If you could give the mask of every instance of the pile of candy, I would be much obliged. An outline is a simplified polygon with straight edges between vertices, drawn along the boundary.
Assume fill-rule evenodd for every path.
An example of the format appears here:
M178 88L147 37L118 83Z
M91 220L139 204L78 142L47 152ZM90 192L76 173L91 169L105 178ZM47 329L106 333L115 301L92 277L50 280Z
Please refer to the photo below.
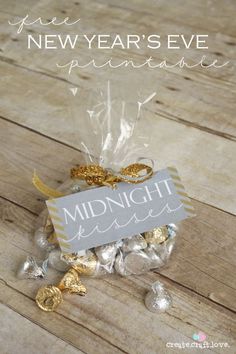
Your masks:
M45 252L44 261L38 262L32 257L28 257L18 270L18 277L21 279L27 278L34 279L45 277L48 265L61 272L66 272L61 281L57 286L51 285L40 288L36 297L36 302L40 308L46 311L53 311L62 302L62 292L66 291L70 293L75 293L79 295L86 295L86 287L81 283L80 276L89 276L98 277L113 273L117 273L122 276L126 276L134 274L141 274L155 268L157 269L163 266L168 260L172 252L175 242L177 226L173 224L165 226L115 242L111 243L78 253L62 253L56 240L52 225L47 219L45 226L37 229L34 238L36 245Z
M70 267L75 266L78 273L82 276L92 276L96 277L104 275L108 273L117 273L124 277L133 274L139 274L144 273L152 269L161 267L166 263L170 256L174 247L177 228L175 224L171 224L166 226L157 228L151 231L136 235L129 238L101 246L82 252L70 254L63 254L60 250L52 232L47 229L47 225L36 230L35 235L35 242L37 246L46 252L45 256L45 260L37 264L33 257L28 257L27 262L19 269L18 276L21 278L41 278L46 275L47 265L61 272L67 271Z

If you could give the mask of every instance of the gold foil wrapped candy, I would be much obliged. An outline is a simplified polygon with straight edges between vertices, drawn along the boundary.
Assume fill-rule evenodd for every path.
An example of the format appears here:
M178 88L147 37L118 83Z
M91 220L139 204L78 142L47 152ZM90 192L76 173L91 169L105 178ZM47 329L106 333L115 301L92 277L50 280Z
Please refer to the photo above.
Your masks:
M87 291L85 286L81 283L79 276L76 270L72 268L64 275L64 276L58 286L59 289L63 291L65 290L69 292L70 293L75 293L79 295L85 295Z
M168 237L168 230L166 226L162 226L164 227L159 227L152 230L144 233L144 236L147 242L147 243L152 244L160 244L164 242Z
M70 254L62 254L60 250L54 248L49 254L49 264L58 270L62 271L68 267L70 268L57 286L51 285L39 289L36 298L36 302L41 309L48 312L55 310L62 301L62 293L67 292L72 294L85 295L87 290L80 280L80 276L98 276L114 272L114 271L123 276L134 274L141 274L153 268L158 268L165 264L171 253L175 242L176 226L168 225L167 226L159 227L145 233L136 235L127 239L97 247L93 249ZM171 299L167 292L161 291L162 286L155 284L145 301L146 305L151 311L160 312L166 311L171 305ZM47 243L48 237L41 227L38 231L39 241L42 242L45 249L49 250Z
M40 288L38 291L35 299L37 304L43 311L50 312L54 311L62 301L62 291L66 291L70 293L74 293L82 296L86 294L86 288L81 282L78 274L75 269L71 268L64 276L60 282L58 286L50 285Z
M82 255L80 255L76 253L64 253L66 254L62 254L62 258L65 262L71 266L74 264L76 264L77 260L78 262L79 260L81 256Z
M75 253L71 254L64 254L62 258L69 264L81 275L86 276L90 276L95 275L97 270L98 270L99 264L98 260L96 256L93 252L89 251L84 255L79 255Z
M39 289L37 294L36 297L36 302L37 304L43 311L50 312L54 311L57 307L62 301L62 294L59 288L55 286L51 285L49 285Z

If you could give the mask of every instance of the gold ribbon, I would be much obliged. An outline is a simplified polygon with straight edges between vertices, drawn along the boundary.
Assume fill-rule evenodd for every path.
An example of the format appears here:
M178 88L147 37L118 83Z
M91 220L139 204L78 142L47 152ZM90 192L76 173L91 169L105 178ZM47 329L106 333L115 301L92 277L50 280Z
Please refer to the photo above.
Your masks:
M115 174L112 170L103 168L99 165L83 165L77 166L71 169L71 178L73 179L84 180L89 186L93 185L102 186L108 186L112 188L116 188L118 182L122 182L131 183L135 184L143 182L148 179L153 175L153 161L151 166L139 162L131 164L126 167L121 169L119 173ZM40 179L34 171L33 182L34 186L42 193L46 196L50 198L55 198L63 196L63 194L57 190L47 187Z
M71 178L74 179L85 180L88 185L96 185L100 186L102 185L111 187L115 188L117 183L122 182L133 183L135 184L143 182L149 178L150 178L153 173L153 169L152 167L142 163L135 163L123 168L122 168L118 174L114 173L112 170L106 169L98 165L90 165L84 166L84 165L76 167L71 169ZM141 174L142 170L147 172L145 174Z
M32 180L33 185L37 188L36 189L40 191L41 193L50 198L52 198L63 197L61 196L65 195L57 190L53 189L49 187L45 184L41 180L37 175L35 170L34 173Z

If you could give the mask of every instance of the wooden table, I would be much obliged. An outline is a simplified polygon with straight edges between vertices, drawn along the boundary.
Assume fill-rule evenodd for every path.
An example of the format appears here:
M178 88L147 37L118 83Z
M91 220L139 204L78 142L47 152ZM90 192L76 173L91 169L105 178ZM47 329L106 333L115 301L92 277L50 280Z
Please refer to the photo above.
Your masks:
M0 142L1 170L0 174L1 218L0 228L1 255L0 259L1 279L0 285L1 307L1 353L51 353L144 353L198 353L199 349L189 349L167 348L166 343L191 343L193 333L204 332L209 342L219 343L226 342L231 347L224 349L218 347L207 349L203 353L235 353L235 314L236 309L235 242L236 129L235 110L236 77L235 66L236 43L235 0L198 0L160 1L70 0L1 0L0 16L1 30L0 69L1 79ZM135 91L136 81L148 92L157 91L156 99L143 123L142 130L153 138L148 152L158 161L158 168L174 164L178 169L197 212L197 217L184 222L178 240L177 247L169 263L163 270L150 272L144 275L124 278L110 276L104 279L85 279L89 294L83 298L69 295L56 312L50 314L41 312L33 301L37 290L44 283L55 283L62 275L50 269L48 278L42 281L18 280L15 275L19 263L29 254L37 257L38 253L33 244L34 223L44 206L44 200L31 184L32 171L36 167L40 176L52 186L57 187L66 179L71 166L75 161L80 162L83 154L79 151L80 134L84 127L71 123L68 111L71 102L75 99L69 89L77 85L81 88L92 88L109 79L115 85L128 89L131 93ZM66 72L56 67L55 58L60 62L66 62L74 55L85 61L93 55L100 61L111 55L109 51L89 51L84 48L72 51L41 51L36 49L26 50L26 34L51 33L73 33L74 29L61 27L57 30L51 26L43 28L37 24L27 28L18 36L15 29L7 24L8 19L15 20L23 17L28 13L33 20L39 16L45 19L70 17L74 19L81 18L80 30L84 33L134 33L151 34L182 33L188 35L192 33L209 34L208 57L231 62L222 69L187 68L161 69L131 72L124 69L108 70L96 70L90 67L76 71L69 78ZM144 305L144 295L155 280L163 281L173 297L173 307L165 314L157 315L147 311ZM195 50L169 52L164 48L152 54L157 61L167 56L173 64L184 54L191 63L202 54ZM145 50L131 51L131 57L141 60L147 56ZM116 49L112 53L112 57L119 59L128 55L126 51Z

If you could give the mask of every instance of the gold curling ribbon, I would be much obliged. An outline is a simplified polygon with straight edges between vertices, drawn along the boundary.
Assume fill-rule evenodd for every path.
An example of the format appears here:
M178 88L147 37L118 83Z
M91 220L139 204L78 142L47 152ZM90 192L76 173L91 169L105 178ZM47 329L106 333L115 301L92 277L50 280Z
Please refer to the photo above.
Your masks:
M50 198L55 198L64 196L65 195L57 190L53 189L49 187L37 176L36 171L35 170L34 173L32 181L33 184L41 193Z
M153 175L153 169L152 167L142 163L135 163L121 169L119 173L117 174L98 165L89 165L83 166L85 165L78 166L71 169L71 178L74 179L85 180L88 185L96 185L100 186L102 185L111 187L116 188L117 183L122 182L133 183L135 184L143 182L148 179ZM144 174L139 174L143 171L147 172Z
M135 184L143 182L148 179L153 175L153 169L151 166L138 162L121 169L119 173L115 174L113 171L104 168L99 165L82 165L75 167L71 169L71 178L74 179L84 180L89 185L108 186L116 189L117 183L122 182L131 183ZM41 193L50 198L55 198L64 196L65 195L57 190L51 188L44 184L34 170L34 173L32 181L34 185ZM141 174L142 170L147 172L145 174Z

